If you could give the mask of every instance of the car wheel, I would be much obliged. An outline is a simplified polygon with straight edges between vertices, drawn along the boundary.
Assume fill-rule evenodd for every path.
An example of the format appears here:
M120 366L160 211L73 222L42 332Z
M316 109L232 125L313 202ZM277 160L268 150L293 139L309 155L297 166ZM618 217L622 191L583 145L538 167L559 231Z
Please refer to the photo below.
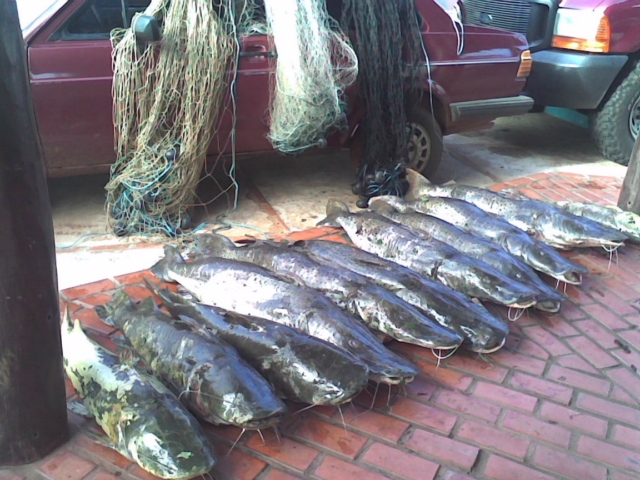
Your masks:
M408 131L409 135L409 167L426 177L433 175L436 171L442 159L443 149L443 140L440 127L433 114L427 110L422 108L417 108L409 117Z
M640 64L638 64L618 86L598 111L592 114L590 124L591 134L603 155L609 159L622 165L628 165L635 140L640 132Z

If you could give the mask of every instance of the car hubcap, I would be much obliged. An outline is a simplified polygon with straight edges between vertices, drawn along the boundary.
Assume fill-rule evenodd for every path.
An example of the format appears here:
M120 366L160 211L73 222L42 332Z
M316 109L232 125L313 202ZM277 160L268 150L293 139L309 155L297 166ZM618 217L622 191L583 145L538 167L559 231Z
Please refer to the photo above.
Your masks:
M640 96L637 97L631 109L629 119L629 126L630 132L634 140L637 138L640 131Z
M424 127L415 123L410 123L407 128L409 133L409 145L408 149L409 157L409 167L419 172L423 172L426 168L429 162L432 149L430 136Z

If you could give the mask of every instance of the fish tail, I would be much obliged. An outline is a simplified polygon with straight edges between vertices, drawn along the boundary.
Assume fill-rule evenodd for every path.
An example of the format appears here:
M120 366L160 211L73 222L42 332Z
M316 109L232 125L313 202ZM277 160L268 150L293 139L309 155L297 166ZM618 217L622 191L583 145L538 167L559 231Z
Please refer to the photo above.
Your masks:
M369 208L373 211L377 213L382 215L396 213L398 210L394 207L392 199L388 199L388 201L386 197L379 197L371 203Z
M335 199L329 199L327 204L326 211L326 218L317 223L317 226L327 226L337 228L341 227L337 220L338 217L346 213L349 213L349 209L345 202Z
M119 326L114 318L119 317L116 313L123 308L130 310L134 309L132 300L122 287L114 294L109 302L103 305L94 307L94 310L102 322L110 326L115 327Z
M195 237L196 254L202 256L216 256L221 251L236 248L234 242L225 236L217 234L202 234Z
M422 175L414 170L410 169L406 169L407 180L409 184L409 188L406 194L405 193L405 198L409 199L413 199L418 198L424 195L425 191L433 188L433 184Z
M151 269L152 274L165 281L172 281L169 274L171 267L177 264L186 263L176 248L165 244L164 249L165 257L158 261Z

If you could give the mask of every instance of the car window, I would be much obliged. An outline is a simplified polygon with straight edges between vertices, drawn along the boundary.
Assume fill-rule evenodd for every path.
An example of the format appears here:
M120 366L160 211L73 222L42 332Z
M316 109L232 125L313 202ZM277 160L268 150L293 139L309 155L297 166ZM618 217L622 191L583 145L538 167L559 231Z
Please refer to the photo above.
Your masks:
M88 0L61 28L51 40L72 40L109 38L110 32L116 28L128 28L134 15L143 12L149 5L151 0Z

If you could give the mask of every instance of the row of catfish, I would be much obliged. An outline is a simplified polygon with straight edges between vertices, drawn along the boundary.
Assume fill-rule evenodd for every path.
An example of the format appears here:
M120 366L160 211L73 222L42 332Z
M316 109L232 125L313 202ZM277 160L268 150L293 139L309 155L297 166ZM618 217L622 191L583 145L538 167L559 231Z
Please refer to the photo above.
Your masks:
M108 304L96 309L101 319L123 331L126 347L143 359L147 372L100 348L66 317L62 332L66 371L85 404L74 408L96 419L107 435L102 441L139 464L142 468L162 478L188 478L212 469L216 457L196 418L209 423L233 425L246 429L261 429L276 425L287 411L282 399L313 405L339 405L350 401L371 381L392 385L410 382L419 371L413 364L389 350L373 332L427 348L453 351L460 346L483 354L503 347L509 330L507 322L489 312L474 298L514 307L557 311L564 297L538 277L536 270L564 282L578 284L585 269L561 256L554 248L599 247L615 248L627 239L640 240L640 229L628 213L589 205L565 204L553 206L464 186L433 186L415 175L412 180L413 201L381 196L371 204L371 211L352 213L342 204L330 200L324 224L342 227L354 245L315 240L290 244L254 241L238 246L222 235L197 235L195 260L186 262L176 248L165 246L165 257L151 269L163 281L179 283L192 299L147 283L166 310L160 310L152 298L135 305L124 292L118 292Z

